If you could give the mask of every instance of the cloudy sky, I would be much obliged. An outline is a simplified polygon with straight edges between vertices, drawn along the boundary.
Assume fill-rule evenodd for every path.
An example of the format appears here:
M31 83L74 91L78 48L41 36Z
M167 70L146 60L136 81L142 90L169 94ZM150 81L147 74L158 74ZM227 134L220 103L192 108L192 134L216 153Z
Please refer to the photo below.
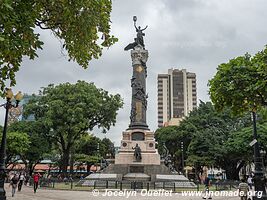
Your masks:
M191 72L195 72L197 76L197 91L198 99L209 101L207 82L216 72L216 67L221 63L226 62L230 59L248 52L252 54L264 48L267 43L266 12L267 0L141 0L113 0L112 23L112 32L120 41L104 52L100 59L92 61L88 69L84 70L75 63L67 61L67 57L61 54L59 41L48 31L41 31L41 38L45 43L43 51L39 51L39 57L33 61L25 59L20 70L17 74L17 86L12 90L16 91L20 90L26 93L37 93L41 86L46 86L50 83L58 84L64 82L74 83L78 80L85 80L105 89L112 93L120 93L124 100L124 108L119 111L116 125L105 135L118 145L121 138L121 132L128 128L129 120L131 93L130 80L132 73L130 53L123 50L126 45L132 42L136 34L133 25L132 16L136 15L138 19L137 24L143 26L148 25L145 38L146 49L149 51L147 89L149 95L147 119L150 130L156 130L157 126L157 73L167 73L168 68L184 68ZM0 121L3 124L4 112L1 108Z

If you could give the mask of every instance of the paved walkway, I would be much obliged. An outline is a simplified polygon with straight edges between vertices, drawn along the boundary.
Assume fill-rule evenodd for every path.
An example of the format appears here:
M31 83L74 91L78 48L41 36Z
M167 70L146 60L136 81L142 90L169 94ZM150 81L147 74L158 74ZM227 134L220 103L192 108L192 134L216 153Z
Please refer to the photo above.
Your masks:
M132 193L128 193L131 195L127 198L127 193L121 194L124 195L120 197L118 193L110 192L111 197L110 195L109 197L105 196L106 192L99 192L98 194L97 190L95 193L88 191L70 191L54 190L42 189L38 189L37 193L34 194L32 188L26 187L24 185L21 192L16 192L15 197L11 197L11 188L7 187L6 189L7 195L7 199L10 200L87 200L91 199L98 200L120 200L125 199L134 200L138 199L145 200L178 200L176 199L183 200L199 200L203 198L201 197L184 197L181 193L177 194L172 194L167 197L167 195L159 196L146 196L148 195L143 196L139 193L136 194ZM235 197L213 197L214 200L238 200L241 198Z

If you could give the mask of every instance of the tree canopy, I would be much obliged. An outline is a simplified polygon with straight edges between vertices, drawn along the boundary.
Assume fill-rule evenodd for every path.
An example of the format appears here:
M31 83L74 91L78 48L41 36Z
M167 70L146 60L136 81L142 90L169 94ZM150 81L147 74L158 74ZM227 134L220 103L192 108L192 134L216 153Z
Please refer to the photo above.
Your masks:
M102 140L99 138L91 134L86 134L80 138L75 145L75 150L74 161L82 164L86 164L87 166L87 172L90 172L90 166L94 164L101 163L101 160L107 158L114 158L115 154L114 144L107 138L103 138Z
M43 124L38 121L19 121L11 124L8 128L9 131L13 131L22 132L26 134L30 143L28 146L27 150L22 153L22 151L18 149L15 155L20 155L20 159L24 162L27 171L31 174L33 172L35 165L39 163L44 157L44 155L51 152L52 142L52 141L48 139L51 139L46 137L47 128ZM20 142L19 140L20 146L24 143L22 139ZM16 146L15 144L14 148L18 148ZM11 142L12 144L12 141L8 141L8 143Z
M25 1L5 0L0 0L0 86L3 93L6 83L10 80L10 86L16 85L15 74L19 69L23 58L26 57L33 59L37 57L37 50L42 48L43 43L40 39L40 29L49 29L61 42L62 48L66 50L69 56L69 60L73 60L86 69L90 60L101 56L103 47L109 47L117 41L110 33L110 15L112 7L112 1L108 0L78 0L72 1L64 0L60 1L56 0L29 0ZM99 40L101 36L102 41Z
M181 142L183 142L184 149L186 149L189 144L191 137L192 137L191 132L186 132L185 133L184 128L176 126L166 126L168 127L163 127L156 130L155 135L156 141L158 141L158 143L159 153L163 154L163 143L168 149L170 154L175 165L176 169L181 170L182 165L181 160L182 151L181 146Z
M7 137L7 148L6 155L7 153L6 160L6 164L8 165L12 163L16 162L16 158L20 158L25 155L30 148L31 146L31 142L29 136L28 137L27 133L21 132L8 132ZM17 157L18 156L20 157Z
M218 66L216 75L209 81L209 91L211 99L217 109L220 110L227 107L231 109L235 114L241 114L247 111L252 111L252 109L256 109L267 105L267 45L265 49L257 53L253 56L249 55L248 53L243 56L240 56L232 59L227 63L223 63Z

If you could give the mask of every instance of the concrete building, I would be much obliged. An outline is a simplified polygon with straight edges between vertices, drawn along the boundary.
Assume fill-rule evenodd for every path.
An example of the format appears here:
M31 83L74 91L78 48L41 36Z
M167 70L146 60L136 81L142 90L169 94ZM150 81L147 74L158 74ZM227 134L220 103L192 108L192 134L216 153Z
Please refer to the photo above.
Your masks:
M197 107L196 79L195 73L188 72L184 69L181 70L177 69L169 69L167 74L159 74L158 77L158 126L161 127L165 125L178 125L182 118L188 115L190 111Z

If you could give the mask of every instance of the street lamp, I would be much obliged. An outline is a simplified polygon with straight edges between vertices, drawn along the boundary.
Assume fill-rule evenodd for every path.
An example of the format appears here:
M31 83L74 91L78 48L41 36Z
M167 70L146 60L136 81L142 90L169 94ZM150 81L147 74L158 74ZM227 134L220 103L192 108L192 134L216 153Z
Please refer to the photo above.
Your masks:
M5 110L6 108L4 125L1 143L0 152L0 200L6 200L6 193L4 187L5 180L6 174L5 162L6 156L6 142L7 126L9 109L10 109L13 107L18 107L19 103L22 99L23 98L23 94L20 91L14 96L12 91L9 87L8 89L7 87L5 95L6 99L6 103L2 104L0 107L4 106ZM14 105L11 102L14 97L15 99L16 101Z
M102 158L100 154L100 144L98 141L97 146L97 148L98 156L100 160L100 172L102 168Z
M184 148L183 144L184 145L182 140L181 145L181 156L182 170L182 174L184 174Z
M257 199L262 199L266 200L267 199L266 195L265 182L264 178L263 167L261 157L259 144L257 140L258 140L257 130L256 125L256 112L254 109L252 112L253 130L253 138L255 142L254 147L254 163L255 167L254 176L254 181L255 191L260 192L262 192L262 196L263 197L259 198L256 196L253 197L254 200Z

